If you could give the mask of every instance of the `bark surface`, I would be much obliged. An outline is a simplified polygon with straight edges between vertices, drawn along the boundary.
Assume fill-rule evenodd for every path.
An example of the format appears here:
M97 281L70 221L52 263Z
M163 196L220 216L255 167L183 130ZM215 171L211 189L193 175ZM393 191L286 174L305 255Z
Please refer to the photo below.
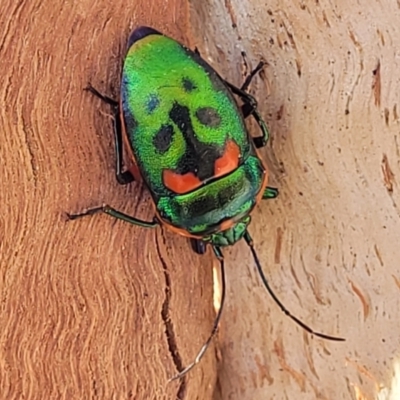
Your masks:
M400 170L400 49L400 1L346 1L235 0L215 1L153 0L128 2L35 0L29 2L4 0L0 3L1 128L0 231L0 399L252 399L334 399L397 399L396 385L399 375L400 224L398 178ZM192 253L188 241L162 229L146 230L100 215L68 222L65 215L105 203L145 220L153 217L149 196L143 185L134 183L123 188L115 182L111 110L82 89L89 83L114 98L118 95L120 72L129 32L138 25L152 26L195 48L227 79L239 87L245 74L263 58L270 64L250 88L271 131L271 143L263 152L270 168L271 184L280 188L280 198L260 204L254 212L250 232L271 286L288 309L315 330L347 338L343 344L313 338L283 315L262 286L248 248L243 242L225 251L228 291L216 354L214 344L200 365L181 382L166 383L179 367L191 361L210 332L214 314L212 303L212 265L216 264L211 252L201 257Z

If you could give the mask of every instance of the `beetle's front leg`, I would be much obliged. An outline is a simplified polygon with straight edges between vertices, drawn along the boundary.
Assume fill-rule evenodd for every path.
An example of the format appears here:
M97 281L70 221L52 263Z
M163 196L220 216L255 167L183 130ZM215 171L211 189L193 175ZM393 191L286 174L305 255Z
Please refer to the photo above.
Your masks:
M114 111L114 139L116 156L115 163L115 172L116 178L119 184L124 185L131 183L134 179L132 173L128 170L123 171L123 150L122 131L122 127L121 123L119 103L115 100L101 93L96 89L89 83L85 89L91 93L95 96L99 98L104 102L112 106Z

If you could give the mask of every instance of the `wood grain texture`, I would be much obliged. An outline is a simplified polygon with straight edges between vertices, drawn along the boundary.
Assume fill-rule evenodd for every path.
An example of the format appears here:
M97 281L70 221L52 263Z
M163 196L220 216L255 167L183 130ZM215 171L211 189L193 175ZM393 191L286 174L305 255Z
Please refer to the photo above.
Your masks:
M46 0L29 2L4 0L0 4L1 129L0 148L1 173L0 188L0 399L211 399L264 399L397 399L393 383L399 376L400 325L399 310L400 272L398 184L400 152L399 148L400 38L400 6L398 1L287 1L232 0L191 2L190 18L187 2L158 0L113 3L101 1L62 2ZM313 339L280 313L261 285L248 249L241 243L226 252L228 293L219 339L218 385L215 354L212 348L200 365L183 382L165 383L180 363L189 363L209 333L212 322L212 255L194 256L186 240L159 229L149 232L100 215L72 222L66 220L65 214L106 203L144 219L152 216L148 193L141 185L117 186L114 175L111 110L82 90L88 82L115 97L118 91L121 63L128 34L138 24L149 24L198 49L224 77L239 85L245 71L264 57L270 65L252 87L273 135L270 146L264 153L271 169L272 181L282 191L279 199L260 204L250 230L266 272L277 294L290 310L316 330L347 337L344 344Z
M120 69L128 35L138 25L149 24L185 42L189 39L188 10L186 1L151 0L130 2L33 0L28 2L5 0L0 2L0 64L2 75L0 83L0 124L2 131L0 142L1 177L0 186L0 284L1 302L0 325L0 399L210 399L216 377L216 363L212 347L200 366L185 380L168 384L166 380L175 374L180 363L186 364L192 360L210 331L214 315L212 304L212 255L198 257L191 252L187 240L160 230L147 231L101 215L67 222L65 212L76 212L105 203L141 218L152 218L148 192L140 185L118 186L114 174L114 156L111 115L108 107L82 89L89 83L113 97L118 93Z
M216 399L322 399L393 400L399 398L400 307L400 218L399 210L400 136L399 104L400 82L400 3L394 0L349 2L345 1L229 0L218 2L209 0L192 6L192 21L201 53L222 75L235 84L242 82L243 73L263 58L270 64L251 89L272 132L270 146L264 153L269 162L273 182L282 192L278 199L261 204L255 212L250 230L272 286L287 308L316 330L346 337L346 343L333 343L310 337L281 313L262 287L249 251L243 243L230 250L227 265L228 297L220 334L221 358ZM240 52L247 54L244 62Z

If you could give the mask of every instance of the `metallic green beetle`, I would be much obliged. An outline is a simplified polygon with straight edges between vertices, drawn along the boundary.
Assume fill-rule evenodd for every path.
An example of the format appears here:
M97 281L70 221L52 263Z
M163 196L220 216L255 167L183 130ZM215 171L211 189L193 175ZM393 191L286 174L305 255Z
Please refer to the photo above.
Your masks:
M119 183L126 184L136 180L143 179L152 197L155 211L154 221L143 221L107 206L97 207L80 214L69 214L70 219L102 212L136 225L153 228L162 225L174 232L191 238L194 250L200 254L205 252L206 244L210 244L221 264L222 286L221 306L215 320L212 332L193 362L179 372L173 379L181 378L200 361L217 330L225 296L224 262L221 247L232 245L242 238L248 243L265 286L282 310L310 333L330 340L344 340L315 332L287 311L271 290L263 272L247 228L251 220L250 213L261 199L276 198L278 190L267 186L268 176L266 166L257 152L258 148L265 146L269 136L267 128L257 109L257 101L246 91L252 79L264 66L262 62L248 76L240 89L222 79L199 55L172 39L149 27L140 27L131 34L123 67L119 102L101 94L90 85L87 89L113 107L115 111L116 176ZM244 121L249 116L253 116L261 131L261 136L253 137L249 134ZM123 170L122 151L123 140L131 155L131 162L128 169ZM232 95L238 96L243 103L240 108Z

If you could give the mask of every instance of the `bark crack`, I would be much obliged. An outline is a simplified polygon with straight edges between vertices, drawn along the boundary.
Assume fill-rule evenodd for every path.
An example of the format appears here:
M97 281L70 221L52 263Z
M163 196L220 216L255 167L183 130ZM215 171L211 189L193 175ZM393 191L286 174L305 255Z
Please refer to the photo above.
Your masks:
M167 263L166 262L161 253L158 239L158 235L156 235L156 246L157 252L163 268L163 272L165 281L165 298L162 306L161 313L162 318L164 322L165 328L165 334L167 339L168 347L177 370L180 371L184 368L181 356L178 349L173 323L170 316L169 307L172 296L171 281ZM186 381L186 377L183 377L180 381L180 383L176 397L177 400L182 400L185 398L187 387Z
M22 128L24 135L25 141L29 155L33 178L35 188L36 188L38 179L38 170L36 158L34 148L33 141L30 137L30 136L32 129L30 125L27 122L23 112L22 117Z

